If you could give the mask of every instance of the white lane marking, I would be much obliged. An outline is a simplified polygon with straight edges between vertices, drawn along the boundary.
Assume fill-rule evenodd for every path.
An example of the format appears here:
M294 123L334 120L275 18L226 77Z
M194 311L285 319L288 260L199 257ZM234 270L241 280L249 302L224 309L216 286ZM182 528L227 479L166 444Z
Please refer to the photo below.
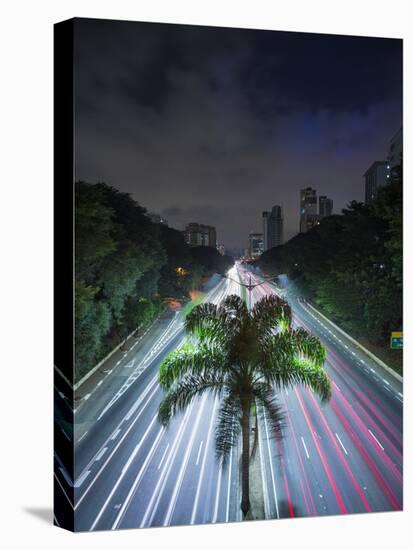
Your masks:
M347 349L349 349L349 348L345 343L344 347Z
M365 361L362 359L360 359L360 362L363 364L365 364Z
M88 431L88 430L77 440L77 444L78 443L87 435Z
M402 404L403 402L403 401L400 397L396 395L395 398L396 396L396 400L397 398Z
M337 390L341 393L341 391L337 384L333 381L333 383Z
M186 411L180 424L173 443L172 442L171 452L169 453L161 471L158 481L154 489L150 500L146 508L145 513L140 523L140 528L151 525L157 510L168 480L171 471L175 460L178 453L178 449L182 441L187 424L194 407L194 403L193 401Z
M342 448L345 454L348 455L348 453L341 440L338 434L336 433L335 432L336 437Z
M260 455L261 475L263 487L264 495L264 514L265 519L270 518L270 510L268 488L267 479L265 466L264 462L263 449L264 449L262 441L260 425L258 425L258 443ZM257 413L258 415L258 408Z
M65 469L66 468L60 467L59 468L67 484L71 487L73 487L73 483Z
M88 400L91 394L86 394L83 398L83 400L86 400L84 401Z
M350 352L355 356L357 354L353 351Z
M384 452L384 448L379 441L372 431L369 428L368 430L369 432L379 446Z
M62 491L70 505L73 510L73 504L70 499L62 485L55 472L54 475L54 476Z
M99 420L112 406L129 388L136 380L149 366L164 350L166 346L165 344L152 358L154 351L153 350L144 357L137 367L118 391L113 397L102 411L99 416L97 420ZM172 331L168 336L168 343L172 341L178 334L182 330L182 326L178 326L178 328ZM149 357L150 361L147 362ZM146 363L143 368L144 363Z
M207 453L205 452L203 456L196 493L190 521L190 524L193 525L195 521L198 505L200 495L200 491L205 469L206 459ZM218 405L218 398L216 398L211 416L211 420L207 436L205 447L207 449L211 438L212 430L214 424L214 420L216 409Z
M104 469L128 434L133 427L136 423L157 391L159 390L159 386L157 386L144 404L139 412L135 418L111 452L104 463L88 486L85 490L80 498L78 499L74 508L76 510L79 506L89 491L101 474ZM94 458L90 461L93 462Z
M126 498L122 505L114 523L111 528L112 530L116 529L120 522L128 506L130 501L135 493L138 486L146 470L148 465L154 454L165 431L165 428L162 426L158 433L154 442L151 447L143 463L133 484L132 485Z
M107 451L107 447L102 448L101 450L95 458L95 461L99 461L105 453Z
M402 398L403 398L403 394L400 392L398 392L398 395Z
M141 393L141 394L133 404L129 410L127 414L119 423L116 429L120 428L124 421L129 420L139 407L156 384L158 378L156 374ZM85 466L84 470L89 469L95 460L96 455L100 452L100 448L95 455L91 459L87 465ZM105 441L102 445L101 448L108 445L111 439L113 432L112 432ZM151 396L152 398L160 387L155 387L155 388L152 392ZM148 400L144 404L142 410L148 405ZM77 502L76 507L78 506L79 502ZM135 418L134 422L137 420ZM123 436L122 440L125 438ZM116 448L119 446L117 444ZM139 414L140 415L142 411Z
M112 440L116 439L116 438L119 434L121 432L121 428L118 428L112 435L110 438L110 440Z
M157 415L155 415L144 433L140 441L131 454L127 462L123 468L119 477L115 484L113 486L109 494L94 521L89 529L90 532L95 528L106 509L109 503L127 471L129 467L145 440L152 427L157 419ZM162 427L158 435L163 431Z
M214 510L212 519L212 523L216 523L218 517L219 501L220 494L221 490L222 472L222 460L220 463L217 482L215 501Z
M200 404L191 433L177 478L166 514L164 520L163 525L166 526L170 524L175 508L179 493L187 467L190 455L192 451L203 411L205 407L207 395L204 395ZM219 499L220 486L221 484L222 469L221 467L217 487L217 499Z
M230 453L229 465L228 472L228 486L227 491L226 510L225 521L228 522L229 520L230 497L231 487L231 482L232 464L233 448L232 446Z
M273 490L276 509L277 518L279 519L279 511L277 494L275 482L274 470L271 456L271 452L269 442L269 434L267 420L265 410L264 413L264 422L266 434L267 444L268 453L270 464L270 470Z
M71 441L71 439L64 429L62 427L60 428L65 437L70 441Z
M203 443L203 439L200 444L196 460L196 465L198 466L199 461L201 452L202 451Z
M307 459L311 458L310 457L304 440L303 436L301 436L302 445L303 445Z
M387 385L390 386L389 382L383 378L382 377L383 382Z
M124 418L120 423L119 425L123 423L125 421L129 421L130 419L136 411L139 406L141 401L146 397L146 395L151 388L156 384L158 377L159 376L155 375L150 382L141 395L138 399L130 409L127 414ZM158 389L156 387L155 391Z
M90 473L90 470L88 470L84 472L83 475L78 478L75 483L74 486L76 488L80 487L83 483Z
M387 386L383 386L384 388L385 389L389 392L391 393L391 391Z
M97 383L97 387L101 385L103 382L103 380L101 380Z
M158 470L160 469L164 460L166 456L167 450L168 452L169 446L170 444L168 443L163 454L160 462L158 466Z
M371 367L369 367L370 371L374 373L376 372L375 369L374 369Z

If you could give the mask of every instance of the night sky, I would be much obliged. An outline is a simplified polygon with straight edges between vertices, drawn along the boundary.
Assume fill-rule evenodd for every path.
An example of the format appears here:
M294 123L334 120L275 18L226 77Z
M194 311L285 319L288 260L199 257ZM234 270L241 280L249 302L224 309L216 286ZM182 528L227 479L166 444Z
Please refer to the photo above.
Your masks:
M402 124L402 44L400 40L158 24L91 20L76 21L75 37L76 143L76 178L91 182L102 181L128 192L144 207L167 218L170 226L182 229L188 221L216 225L219 242L229 247L245 247L249 231L261 231L261 213L280 203L284 210L284 235L288 239L298 232L299 190L307 185L334 199L334 211L338 213L351 199L364 200L363 174L372 162L386 158L389 140Z

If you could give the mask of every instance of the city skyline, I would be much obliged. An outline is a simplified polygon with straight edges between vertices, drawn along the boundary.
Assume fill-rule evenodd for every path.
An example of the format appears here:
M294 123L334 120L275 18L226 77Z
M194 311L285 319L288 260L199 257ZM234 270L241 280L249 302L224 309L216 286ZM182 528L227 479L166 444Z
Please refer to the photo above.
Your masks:
M401 126L401 43L397 40L254 30L86 20L77 24L76 64L77 68L76 107L78 154L76 158L76 178L92 182L102 181L132 195L141 205L167 219L171 226L181 230L191 221L214 226L226 247L243 247L250 231L261 229L256 220L266 205L282 204L285 218L284 241L296 235L298 225L297 196L300 189L311 186L332 199L337 213L351 200L364 201L364 173L372 161L387 156L389 140Z
M54 452L55 524L78 532L396 511L403 510L403 134L401 123L401 40L139 23L72 19L55 26L55 98L63 113L56 109L55 160L55 233L64 232L70 242L63 248L55 237L55 279L65 292L55 301ZM369 166L382 168L381 178L368 178ZM371 205L361 201L371 186Z

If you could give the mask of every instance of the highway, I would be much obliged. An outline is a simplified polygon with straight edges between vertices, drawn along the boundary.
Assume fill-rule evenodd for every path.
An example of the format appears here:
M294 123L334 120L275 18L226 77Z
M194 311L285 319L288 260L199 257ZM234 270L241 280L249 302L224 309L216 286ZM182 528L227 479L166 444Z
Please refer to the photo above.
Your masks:
M157 382L159 365L170 352L184 343L183 318L177 313L144 354L140 346L129 353L117 368L76 410L74 435L75 449L75 479L74 484L61 464L57 464L58 487L67 503L70 501L75 513L75 531L139 527L195 524L222 521L236 521L241 519L238 476L239 448L233 449L227 468L223 469L215 458L214 435L215 419L218 407L217 400L207 395L193 402L186 412L173 420L167 429L160 426L157 420L157 412L163 393ZM218 303L228 294L239 293L239 286L224 278L206 297L207 301Z
M74 433L75 457L75 479L73 483L57 455L55 473L65 506L75 511L75 530L81 531L240 521L239 447L234 448L227 467L223 469L215 458L214 431L218 402L210 394L198 399L165 429L157 422L157 410L163 395L157 381L159 366L168 353L185 342L182 315L174 313L162 329L129 351L119 363L76 408ZM402 509L402 385L357 349L304 302L292 300L294 323L312 332L322 340L328 351L325 368L332 381L333 394L330 402L322 405L312 392L302 387L293 387L276 392L284 413L284 426L280 437L271 436L265 416L261 416L259 424L259 443L266 518L279 518L398 510ZM241 294L241 286L231 279L222 279L207 295L206 300L218 303L228 294ZM278 291L272 284L264 283L253 290L251 297L252 304L266 294ZM259 277L246 271L238 265L230 272L233 279L261 281Z
M267 517L292 517L402 510L402 488L403 449L402 436L402 384L379 366L320 316L311 306L300 300L290 298L295 326L301 326L321 339L327 350L325 369L332 382L332 399L323 406L311 390L301 387L287 388L277 392L278 400L285 414L283 433L279 439L269 437L266 420L259 425L265 466L263 470ZM277 291L271 283L265 283L253 289L251 299L252 305L264 295ZM261 278L242 270L241 275L244 282L260 283Z

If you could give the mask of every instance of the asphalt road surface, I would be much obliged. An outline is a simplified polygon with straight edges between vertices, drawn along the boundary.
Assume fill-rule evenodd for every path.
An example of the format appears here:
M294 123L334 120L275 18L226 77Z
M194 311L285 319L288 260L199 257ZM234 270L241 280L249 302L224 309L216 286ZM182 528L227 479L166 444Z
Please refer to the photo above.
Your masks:
M305 302L293 299L291 303L295 325L303 327L320 338L327 349L326 371L332 382L332 397L329 403L322 405L312 391L300 386L275 391L285 416L285 427L280 438L274 442L269 438L267 422L260 426L265 467L263 469L267 517L293 517L402 510L402 388L399 382L362 352ZM253 289L251 299L252 305L263 296L277 291L269 282ZM241 276L245 282L259 283L261 278L241 269Z
M55 511L57 524L60 513L75 510L74 528L78 531L241 521L239 471L240 448L234 448L226 468L221 467L215 456L214 432L218 401L208 394L198 399L166 429L157 422L157 410L163 395L157 381L159 365L169 352L185 343L182 315L174 314L156 331L130 350L113 370L106 375L76 408L74 434L59 434L62 439L73 439L75 450L75 480L71 480L60 457L55 455L55 475L60 504ZM330 403L322 405L312 392L300 386L275 391L285 417L281 437L274 438L264 415L258 425L266 518L324 515L398 510L402 509L402 391L401 384L362 353L323 319L308 304L293 300L294 322L319 336L328 349L326 369L333 383L333 395ZM229 279L222 279L207 295L206 300L218 303L228 294L241 294L240 285ZM229 273L234 280L261 282L260 278L238 266ZM277 291L270 283L255 287L251 297L252 304L266 294Z

